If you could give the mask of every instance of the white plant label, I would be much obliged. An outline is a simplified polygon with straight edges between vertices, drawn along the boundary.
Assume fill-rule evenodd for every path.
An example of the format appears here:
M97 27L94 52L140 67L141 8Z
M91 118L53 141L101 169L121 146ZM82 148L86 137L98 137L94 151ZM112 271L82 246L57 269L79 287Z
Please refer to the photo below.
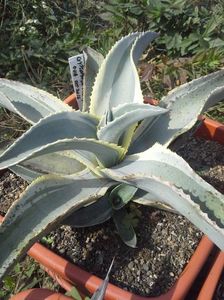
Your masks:
M82 110L83 104L83 80L84 74L85 58L83 54L80 54L69 58L70 74L71 72L72 81L75 93L76 93L77 101L78 105L80 110Z

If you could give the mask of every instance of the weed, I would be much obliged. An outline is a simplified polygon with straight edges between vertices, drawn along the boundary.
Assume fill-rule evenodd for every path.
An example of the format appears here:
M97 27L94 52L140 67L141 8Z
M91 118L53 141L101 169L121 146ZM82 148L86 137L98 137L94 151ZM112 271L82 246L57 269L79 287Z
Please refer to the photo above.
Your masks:
M21 263L17 263L15 267L8 276L6 276L2 284L0 284L0 299L9 299L13 295L18 293L23 290L25 290L36 287L47 287L54 290L59 290L59 286L49 277L47 276L45 271L41 269L38 263L37 263L31 258L27 256Z

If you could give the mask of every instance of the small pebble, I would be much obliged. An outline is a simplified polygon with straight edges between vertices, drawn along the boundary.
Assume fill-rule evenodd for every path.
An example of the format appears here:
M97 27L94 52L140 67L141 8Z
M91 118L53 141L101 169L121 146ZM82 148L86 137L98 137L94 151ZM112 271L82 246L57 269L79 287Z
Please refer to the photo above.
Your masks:
M149 266L146 264L144 264L143 267L144 270L147 271L149 270Z
M133 269L134 265L133 261L132 263L131 261L128 265L128 267L131 271Z

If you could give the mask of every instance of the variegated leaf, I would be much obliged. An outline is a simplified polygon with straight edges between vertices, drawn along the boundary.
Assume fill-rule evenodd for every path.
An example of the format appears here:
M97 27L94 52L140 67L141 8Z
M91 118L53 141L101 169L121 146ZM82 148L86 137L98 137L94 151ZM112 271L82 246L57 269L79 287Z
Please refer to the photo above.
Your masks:
M39 171L44 173L48 173L62 175L70 175L81 171L86 167L82 163L77 160L77 154L72 151L62 151L55 153L51 153L39 156L36 158L32 158L25 161L21 163L22 166L27 168L27 169Z
M64 104L61 100L46 92L37 88L33 87L29 85L18 82L5 79L0 79L0 105L18 114L26 120L32 124L38 122L42 118L47 116L55 112L66 111L70 111L72 110L69 106Z
M99 70L99 68L102 63L104 58L103 55L93 49L89 47L88 47L83 50L85 61L84 71L83 90L83 106L82 111L89 111L91 92L92 94L92 90L95 80L96 76Z
M145 205L168 211L173 213L177 213L177 211L175 209L168 205L159 201L158 200L153 194L147 192L140 189L138 189L133 198L132 201L142 205Z
M150 31L145 33L133 33L119 40L112 48L106 57L101 66L94 85L91 100L90 112L99 116L101 116L110 109L122 103L131 103L136 102L143 103L143 99L138 74L136 68L136 64L143 52L150 42L156 38L159 35Z
M0 156L0 168L9 167L31 157L34 153L45 154L47 154L40 151L45 148L49 145L58 141L67 139L71 139L74 137L79 137L96 138L96 130L97 120L87 114L76 111L71 112L63 112L52 115L42 119L19 138ZM57 151L65 150L67 149L60 149Z
M72 151L62 151L62 153L52 153L40 156L36 158L29 159L25 161L20 164L14 165L10 167L10 170L22 178L26 181L31 182L38 177L48 173L60 175L69 175L77 173L85 169L87 167L77 160L80 157Z
M207 183L193 171L187 163L180 157L176 154L160 145L156 144L155 146L148 150L137 155L128 156L119 166L102 171L106 175L115 180L123 182L137 187L155 196L155 199L172 207L187 218L201 230L219 247L224 250L224 196Z
M122 157L124 153L124 149L120 147L115 144L111 144L106 142L100 141L94 139L76 138L71 139L65 139L43 145L37 148L33 147L32 150L30 147L28 151L20 151L22 147L15 149L14 148L11 154L10 151L3 153L0 159L0 169L4 169L21 162L31 158L38 158L39 155L44 155L60 151L69 150L78 150L78 153L74 152L74 156L75 158L93 171L97 171L96 169L98 166L103 167L109 167L117 164ZM87 155L87 151L95 155L98 162L96 162L95 158L90 155ZM84 151L82 156L82 150Z
M165 109L146 104L141 104L133 103L131 104L125 104L116 109L111 111L113 117L113 121L109 122L97 132L97 135L100 140L104 140L113 143L119 144L126 148L128 147L132 137L133 129L130 129L130 126L134 125L138 122L146 118L152 123L159 115L167 113L169 110ZM122 142L118 140L123 136Z
M27 167L17 164L19 165L15 165L11 167L10 166L10 170L18 176L22 178L24 180L28 182L31 182L37 178L45 174L40 172L39 172L32 170L34 169L28 168Z
M191 128L195 123L199 114L210 106L215 104L219 101L224 99L224 70L220 70L220 71L201 77L174 89L165 97L161 101L159 105L170 110L169 114L162 115L158 119L152 126L148 126L148 121L146 120L142 122L135 134L132 145L130 146L129 153L135 153L143 151L147 149L157 142L167 146L178 136Z
M12 104L9 99L9 98L6 97L1 91L0 89L0 106L9 110L14 113L16 113L20 115L20 114Z
M107 180L97 178L88 171L84 171L72 177L63 177L51 175L47 175L39 178L33 182L23 194L21 198L14 203L6 215L4 220L0 227L0 243L1 247L0 258L0 279L13 265L29 248L33 243L51 230L57 225L61 223L64 218L70 213L94 201L105 194L108 188L113 182L109 184Z

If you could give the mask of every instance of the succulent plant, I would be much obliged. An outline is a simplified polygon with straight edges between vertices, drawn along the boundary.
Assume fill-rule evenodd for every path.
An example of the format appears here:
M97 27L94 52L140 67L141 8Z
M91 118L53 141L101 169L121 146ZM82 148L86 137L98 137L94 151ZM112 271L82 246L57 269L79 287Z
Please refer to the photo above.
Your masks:
M84 105L79 111L75 111L50 94L25 84L4 79L0 79L0 105L18 114L31 123L32 127L0 155L0 169L9 168L27 180L32 182L22 195L20 199L13 204L0 227L0 242L1 246L0 263L0 275L4 275L17 259L21 257L33 243L63 221L70 222L77 226L93 225L104 221L113 216L120 232L127 230L125 223L119 221L125 219L124 205L131 200L144 204L168 205L187 218L207 235L219 248L224 249L224 198L221 194L197 175L183 159L166 148L176 137L191 128L197 120L197 116L205 109L223 99L224 81L224 70L196 79L175 89L162 99L157 107L148 104L144 104L136 65L142 53L148 45L158 35L153 32L137 33L126 36L116 43L105 58L90 49L86 50L87 57L84 84ZM131 228L126 242L135 243Z

